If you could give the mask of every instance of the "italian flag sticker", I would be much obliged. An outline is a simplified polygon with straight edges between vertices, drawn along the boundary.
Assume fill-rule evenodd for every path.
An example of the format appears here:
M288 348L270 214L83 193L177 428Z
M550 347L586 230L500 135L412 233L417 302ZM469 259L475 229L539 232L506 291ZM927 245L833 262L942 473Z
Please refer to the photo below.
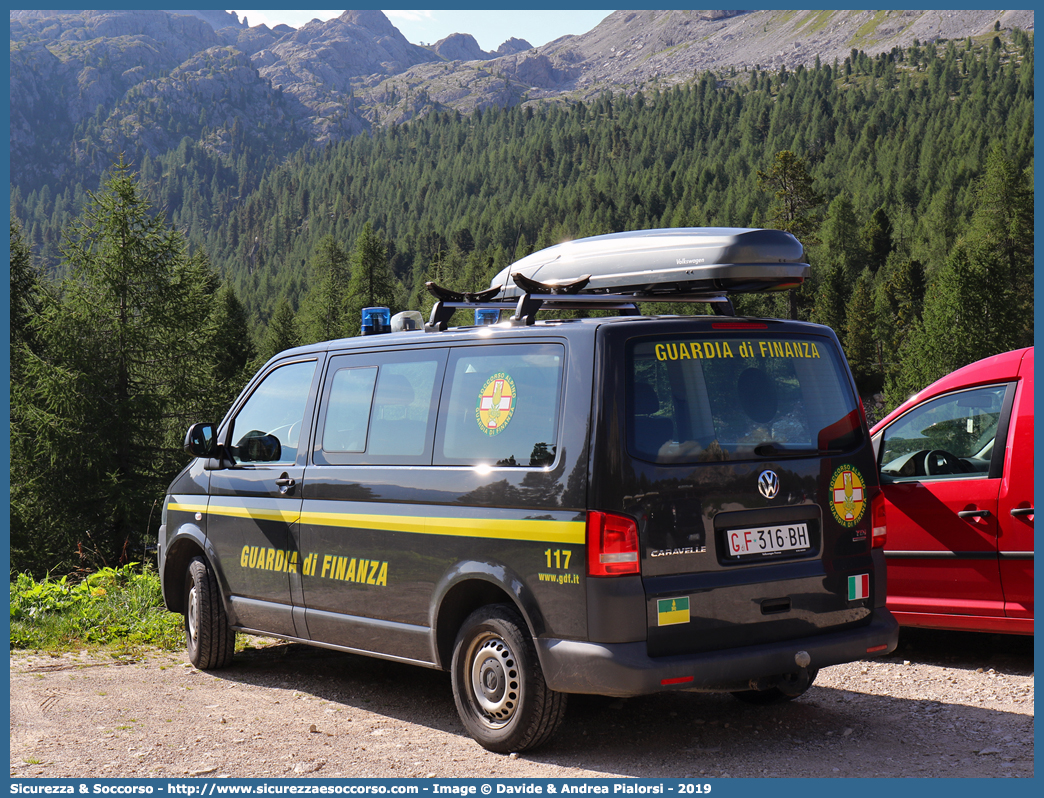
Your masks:
M851 601L868 598L869 594L869 574L863 574L848 577L848 599Z
M686 623L690 622L689 603L689 597L680 597L682 598L661 599L657 601L658 621L658 626Z

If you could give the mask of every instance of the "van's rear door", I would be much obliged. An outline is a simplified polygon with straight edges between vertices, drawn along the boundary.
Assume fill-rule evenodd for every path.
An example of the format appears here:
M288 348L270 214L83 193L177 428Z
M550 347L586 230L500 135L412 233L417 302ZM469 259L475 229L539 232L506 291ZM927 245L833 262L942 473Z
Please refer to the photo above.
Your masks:
M612 431L594 451L591 507L628 515L638 522L648 650L655 657L790 639L869 622L872 608L885 600L875 587L871 555L870 495L877 490L873 456L852 379L834 334L826 328L789 322L724 320L709 317L605 325L601 355L607 385L599 424Z

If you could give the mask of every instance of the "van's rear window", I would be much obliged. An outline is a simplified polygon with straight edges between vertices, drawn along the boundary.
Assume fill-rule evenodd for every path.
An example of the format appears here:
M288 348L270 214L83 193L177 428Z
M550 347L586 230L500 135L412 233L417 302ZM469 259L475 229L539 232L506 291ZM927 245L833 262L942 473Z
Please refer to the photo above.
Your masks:
M821 337L793 335L695 335L634 339L627 347L627 437L630 454L657 463L750 459L847 451L864 441L857 401L849 383L846 370L832 342Z

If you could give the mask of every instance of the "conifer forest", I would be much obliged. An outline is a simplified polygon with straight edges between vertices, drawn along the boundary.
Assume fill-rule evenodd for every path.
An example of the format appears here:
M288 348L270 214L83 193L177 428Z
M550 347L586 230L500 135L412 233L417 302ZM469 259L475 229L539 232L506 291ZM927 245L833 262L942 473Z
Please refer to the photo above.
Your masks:
M757 68L697 74L683 85L604 95L591 103L531 103L462 115L444 111L320 147L304 146L285 157L251 147L248 135L234 137L230 153L205 148L203 130L187 130L179 148L154 156L131 142L112 163L84 157L82 168L50 183L11 187L11 569L33 572L141 559L155 542L165 485L188 460L180 445L189 422L219 420L256 368L274 353L297 344L357 334L362 306L430 311L425 280L472 292L515 259L563 240L625 230L691 226L770 227L792 231L805 246L812 277L794 293L741 296L736 309L750 315L790 315L831 326L842 342L869 415L878 415L957 366L1033 342L1033 36L1016 30L1014 36L916 45L872 57L855 50L843 62L772 72ZM76 131L79 141L102 140L99 117ZM699 305L659 310L705 313Z

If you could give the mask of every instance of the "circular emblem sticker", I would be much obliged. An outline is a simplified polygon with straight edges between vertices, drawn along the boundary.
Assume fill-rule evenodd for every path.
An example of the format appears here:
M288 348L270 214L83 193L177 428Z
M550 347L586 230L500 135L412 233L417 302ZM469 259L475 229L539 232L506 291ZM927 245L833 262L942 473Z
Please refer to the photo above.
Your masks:
M865 498L864 481L859 471L850 465L842 465L833 474L831 478L831 511L837 521L845 527L853 527L862 517L865 507Z
M491 436L497 435L505 429L512 417L515 405L515 385L510 376L505 373L498 373L490 377L481 390L476 409L476 419L480 427L486 435Z

